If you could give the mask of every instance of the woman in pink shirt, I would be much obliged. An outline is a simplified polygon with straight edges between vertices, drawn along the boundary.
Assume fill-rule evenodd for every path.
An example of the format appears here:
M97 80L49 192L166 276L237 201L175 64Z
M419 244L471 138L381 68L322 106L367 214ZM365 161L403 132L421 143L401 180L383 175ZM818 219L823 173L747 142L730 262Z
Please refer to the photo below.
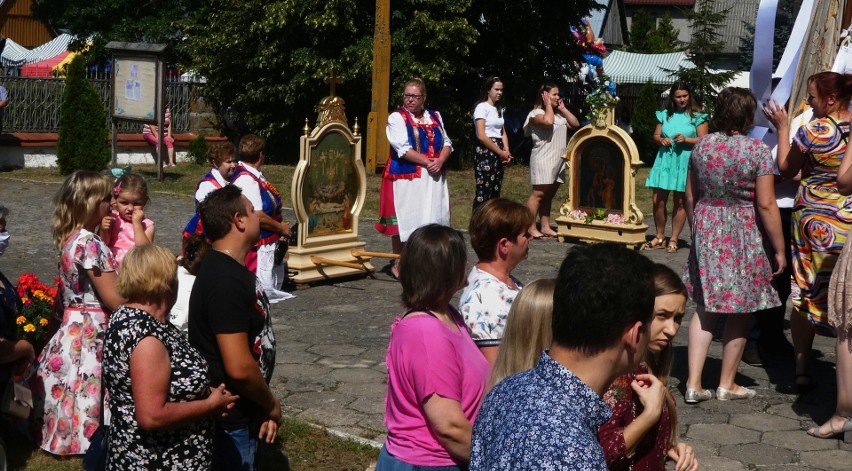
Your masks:
M403 290L402 301L407 311L394 321L386 358L388 373L385 420L388 431L387 438L378 460L376 471L418 470L443 471L466 469L470 456L470 442L472 427L484 394L489 365L469 335L460 314L450 304L451 297L465 285L466 247L462 234L455 229L431 223L418 229L409 238L400 257L400 280Z

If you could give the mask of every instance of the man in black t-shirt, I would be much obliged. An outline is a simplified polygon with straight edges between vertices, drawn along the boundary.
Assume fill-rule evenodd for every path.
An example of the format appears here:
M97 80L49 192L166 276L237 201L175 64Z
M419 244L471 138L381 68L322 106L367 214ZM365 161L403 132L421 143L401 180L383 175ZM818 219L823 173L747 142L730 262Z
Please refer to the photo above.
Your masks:
M245 255L259 238L259 220L249 200L242 195L239 188L229 185L213 192L199 206L200 218L213 247L202 263L191 293L189 305L189 340L202 354L208 362L212 384L225 384L228 390L241 397L226 417L217 420L214 444L214 470L255 470L258 465L259 442L273 443L281 418L281 405L268 386L275 362L275 340L269 313L269 303L258 279L244 265Z

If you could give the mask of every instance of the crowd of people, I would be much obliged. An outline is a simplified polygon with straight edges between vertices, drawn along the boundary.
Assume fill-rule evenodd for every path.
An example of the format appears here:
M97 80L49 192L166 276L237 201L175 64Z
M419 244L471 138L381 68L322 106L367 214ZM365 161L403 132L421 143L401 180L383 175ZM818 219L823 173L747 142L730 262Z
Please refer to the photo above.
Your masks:
M689 324L684 402L749 400L758 393L734 382L754 318L762 339L783 344L784 305L793 282L791 323L796 387L804 394L818 387L809 375L809 355L815 334L837 337L837 409L829 420L806 431L816 438L832 438L852 429L852 256L845 245L852 218L845 196L852 193L852 148L848 147L852 77L826 71L808 78L808 100L815 118L791 134L786 107L774 102L760 106L748 90L730 87L720 92L711 117L703 113L686 83L672 85L654 137L661 146L646 185L652 189L656 232L643 248L677 250L680 231L688 222L692 236L688 260L681 273L615 243L571 247L554 276L525 284L512 273L528 256L531 240L552 236L550 204L561 180L568 130L581 124L563 103L556 84L543 85L523 128L532 137L531 196L525 204L499 197L504 165L513 161L499 104L504 88L498 76L487 79L473 112L476 135L476 197L467 237L478 260L469 268L465 235L449 225L449 197L444 166L453 149L439 113L426 107L426 83L416 78L404 84L402 106L390 115L386 128L392 151L381 182L379 231L391 237L397 259L390 271L400 281L402 311L393 323L387 349L386 438L377 470L630 469L693 471L700 466L693 447L679 440L677 410L669 384L674 358L672 342L685 317L688 299L696 305ZM128 172L113 181L96 172L76 171L54 195L53 242L60 255L55 332L40 351L17 337L13 323L22 301L11 283L0 272L0 378L32 368L26 380L36 399L30 423L34 441L54 456L89 454L104 459L106 469L255 469L264 443L273 442L281 419L281 404L269 387L277 352L269 305L291 296L281 290L284 274L275 254L292 231L282 216L282 195L261 171L265 160L263 138L248 134L237 145L218 143L209 150L210 169L195 191L196 213L186 225L180 257L155 244L155 224L144 215L149 196L144 177ZM704 366L718 320L725 318L720 376L714 390L704 388ZM748 136L760 109L777 129L779 143L775 156L767 145ZM781 179L800 180L793 205L780 210L775 189ZM665 239L667 193L674 192L671 238ZM8 210L0 206L0 256L5 249Z

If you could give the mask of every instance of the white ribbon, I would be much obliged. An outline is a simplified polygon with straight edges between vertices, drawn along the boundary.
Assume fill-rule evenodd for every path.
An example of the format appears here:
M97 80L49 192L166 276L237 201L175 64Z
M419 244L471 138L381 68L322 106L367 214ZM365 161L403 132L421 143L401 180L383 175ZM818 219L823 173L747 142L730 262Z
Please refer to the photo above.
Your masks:
M754 57L750 79L751 90L757 99L759 104L755 119L755 126L750 133L751 137L760 140L765 141L768 129L771 125L763 114L761 109L767 98L777 102L783 106L789 99L798 66L801 50L805 39L815 0L803 0L784 52L775 71L775 77L781 77L780 81L772 92L771 87L772 74L768 74L762 67L765 62L764 55L768 57L770 65L771 63L774 33L774 17L777 10L777 0L761 0L758 12L758 20L755 27L755 46ZM765 29L770 20L760 17L769 15L770 7L772 11L771 29ZM760 67L755 71L755 65L757 61L760 56ZM758 49L758 38L761 38L760 43L762 49ZM759 55L758 50L770 52ZM767 48L765 38L770 38ZM759 77L751 77L756 71Z

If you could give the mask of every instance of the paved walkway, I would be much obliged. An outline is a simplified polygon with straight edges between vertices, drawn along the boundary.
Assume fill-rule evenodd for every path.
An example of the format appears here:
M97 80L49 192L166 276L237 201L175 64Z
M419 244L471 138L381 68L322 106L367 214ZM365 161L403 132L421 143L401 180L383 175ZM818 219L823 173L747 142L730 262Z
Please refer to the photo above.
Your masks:
M273 306L273 313L279 349L272 386L289 414L345 433L382 443L384 436L383 416L386 368L383 362L392 319L400 312L399 284L383 273L377 273L377 279L359 278L298 290L296 298ZM758 398L745 402L708 401L697 406L684 405L680 391L673 392L678 402L680 437L694 446L704 469L717 470L773 469L852 469L852 448L838 440L821 440L807 436L802 428L829 418L835 403L833 339L816 338L817 358L812 371L821 388L803 398L792 394L792 359L780 359L769 368L741 367L738 383L757 389ZM14 174L0 174L0 203L12 209L7 224L12 235L11 246L0 260L0 267L11 280L24 272L34 272L45 280L54 278L57 255L50 243L51 199L59 185L13 180ZM157 224L156 242L177 251L180 246L180 231L193 209L192 198L155 193L146 212ZM518 278L528 282L541 277L553 277L569 245L552 241L532 241L529 258L514 272ZM674 342L676 354L673 389L686 377L686 321ZM373 221L362 221L361 230L369 250L388 251L390 243L371 228ZM706 387L714 387L720 365L721 345L714 341L705 371ZM665 263L680 271L688 254L686 248L672 255L660 250L645 252L653 260ZM469 261L475 260L473 252L469 251Z

